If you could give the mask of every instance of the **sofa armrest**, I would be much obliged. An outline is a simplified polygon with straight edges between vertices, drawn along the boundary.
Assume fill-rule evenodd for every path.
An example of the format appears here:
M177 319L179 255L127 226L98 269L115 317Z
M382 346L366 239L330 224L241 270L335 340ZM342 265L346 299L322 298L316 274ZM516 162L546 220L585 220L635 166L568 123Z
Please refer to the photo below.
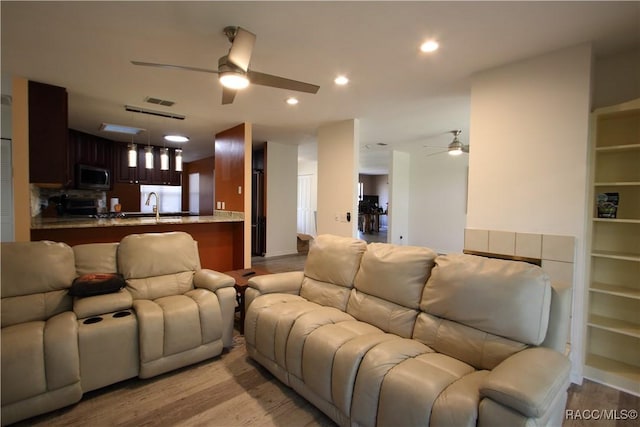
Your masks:
M506 359L492 370L480 385L480 392L481 396L487 397L507 407L514 409L528 417L541 417L549 410L556 397L560 393L566 393L569 383L570 362L565 356L553 350L541 346L524 350Z
M81 319L89 317L128 309L132 308L133 300L130 292L125 289L121 289L120 291L112 293L88 297L74 297L73 310L78 318Z
M232 287L236 284L234 278L223 273L208 269L197 270L194 276L194 286L198 288L204 288L214 292L219 289L225 287Z
M302 271L295 271L293 272L277 273L252 277L248 282L248 286L256 290L261 294L276 293L280 293L299 294L304 274Z

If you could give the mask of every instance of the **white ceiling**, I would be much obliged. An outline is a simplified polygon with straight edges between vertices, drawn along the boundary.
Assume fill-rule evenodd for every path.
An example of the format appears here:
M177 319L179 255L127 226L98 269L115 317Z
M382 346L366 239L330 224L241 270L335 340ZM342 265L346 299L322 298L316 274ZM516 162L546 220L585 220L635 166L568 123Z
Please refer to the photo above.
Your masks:
M192 140L183 147L187 161L213 155L213 134L242 122L252 122L254 140L296 144L314 143L317 127L326 122L355 118L360 120L361 172L384 173L390 149L429 151L424 145L446 146L451 139L450 129L463 129L461 140L468 144L470 78L474 73L580 43L593 42L596 55L607 55L637 46L640 41L640 2L265 2L1 2L1 37L2 94L9 94L13 75L68 88L70 127L117 140L130 140L117 134L101 134L98 128L104 122L151 128L151 144L162 145L161 135L174 131L188 134ZM320 85L319 94L313 95L255 86L238 94L232 105L221 106L221 88L215 75L209 74L132 66L130 60L177 64L216 69L218 58L227 53L230 44L221 31L226 26L239 25L257 34L250 69ZM184 114L188 119L179 121L125 112L125 104ZM431 55L419 52L419 44L430 37L438 40L442 48ZM147 96L176 101L171 109L143 102ZM352 80L347 87L337 87L332 81L341 72ZM301 101L295 108L284 103L285 97L296 94ZM137 140L146 144L146 135Z

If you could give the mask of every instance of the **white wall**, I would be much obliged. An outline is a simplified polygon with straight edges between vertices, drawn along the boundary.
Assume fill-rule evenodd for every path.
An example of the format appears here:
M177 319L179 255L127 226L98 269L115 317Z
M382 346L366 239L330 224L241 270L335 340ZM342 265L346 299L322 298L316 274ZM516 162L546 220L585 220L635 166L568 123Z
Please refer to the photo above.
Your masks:
M467 228L576 236L576 260L574 274L574 310L572 320L572 379L581 379L583 360L582 350L585 258L583 253L586 220L588 131L589 123L592 51L590 45L580 45L481 73L473 78L471 96L471 149L469 169L469 187Z
M271 142L267 142L266 151L266 203L266 257L278 256L297 253L297 203L296 199L297 193L297 173L298 169L297 158L297 146Z
M409 225L410 233L409 244L419 246L425 246L433 249L439 253L461 252L464 244L464 225L466 221L467 177L469 157L466 153L459 156L450 156L446 152L435 156L417 155L411 156L409 191Z
M388 234L386 240L390 243L401 245L408 244L409 228L409 201L410 197L409 193L410 179L410 154L405 152L393 151L392 155L389 179L389 185L390 189L389 196Z
M359 146L359 123L357 119L345 120L347 121L333 122L320 126L318 134L318 234L332 234L353 237L357 237L357 214ZM351 221L347 222L346 217L348 211L351 216Z
M594 66L594 79L593 108L598 108L626 102L640 97L640 47L629 51L625 51L601 58L596 59Z

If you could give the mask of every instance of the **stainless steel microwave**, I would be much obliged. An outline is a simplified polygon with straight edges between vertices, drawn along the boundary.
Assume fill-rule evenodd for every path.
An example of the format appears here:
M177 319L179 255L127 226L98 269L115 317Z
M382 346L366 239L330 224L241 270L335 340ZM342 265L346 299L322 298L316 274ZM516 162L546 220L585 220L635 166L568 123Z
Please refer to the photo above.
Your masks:
M111 186L111 173L109 169L90 166L78 164L76 167L76 187L80 189L105 190L109 190Z

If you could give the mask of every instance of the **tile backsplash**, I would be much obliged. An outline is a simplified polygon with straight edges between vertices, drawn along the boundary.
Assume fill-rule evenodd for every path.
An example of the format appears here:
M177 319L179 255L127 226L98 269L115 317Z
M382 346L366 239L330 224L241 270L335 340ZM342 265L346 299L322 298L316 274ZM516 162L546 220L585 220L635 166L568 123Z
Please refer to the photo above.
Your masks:
M103 191L83 190L71 189L63 189L41 188L30 183L31 201L31 216L34 217L43 213L44 210L48 210L49 206L52 202L50 200L51 198L65 194L70 198L95 199L97 207L106 207L106 193Z

